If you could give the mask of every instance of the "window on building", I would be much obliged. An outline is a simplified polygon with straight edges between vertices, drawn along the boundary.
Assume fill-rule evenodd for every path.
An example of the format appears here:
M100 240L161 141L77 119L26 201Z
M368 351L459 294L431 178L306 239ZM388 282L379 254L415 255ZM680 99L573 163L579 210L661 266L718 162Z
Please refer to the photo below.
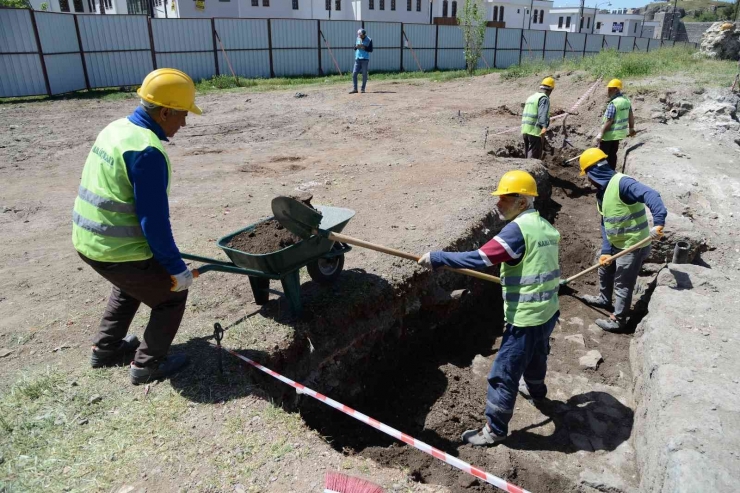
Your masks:
M368 6L370 10L374 10L374 0L368 0Z
M457 1L453 0L452 3L451 13L451 17L456 17L457 9Z
M380 10L384 10L385 8L385 0L379 0L379 8Z
M638 26L636 22L634 26L634 31L632 32L636 33L637 32L637 28Z
M335 10L337 11L341 11L341 0L336 0L335 3Z
M60 10L62 12L70 12L69 0L59 0Z
M394 11L396 10L396 0L391 0L391 10Z
M601 22L596 22L596 30L600 30L601 28Z
M448 15L448 2L447 0L443 0L442 7L442 15L443 17L447 17Z
M584 27L584 19L582 16L580 20L579 30L582 30Z
M84 8L83 5L82 0L74 0L73 3L74 8L75 12L84 12Z
M259 5L259 0L252 0L251 2L251 6L254 7L258 7Z
M331 0L326 0L325 3L325 10L330 11L331 9Z
M540 10L539 20L539 24L543 24L544 22L544 10Z
M562 28L563 26L563 17L561 17L563 16L559 17L558 22L558 28Z
M499 13L499 21L502 22L503 22L504 18L504 6L500 6Z
M538 15L538 9L534 9L532 19L533 17L533 21L531 21L535 24L537 23Z
M268 0L263 0L263 7L269 7L270 5L270 1Z
M564 27L569 28L571 24L571 17L569 16L567 17L566 18L566 26Z
M412 9L412 0L407 0L407 11L411 11Z
M298 0L292 0L292 6L293 10L299 10L299 5Z
M494 6L493 9L493 21L497 21L498 19L498 6Z
M421 0L416 0L416 10L417 12L421 12Z
M517 9L517 14L521 13L520 12L520 9Z
M588 17L587 20L587 29L590 29L590 17Z
M104 4L106 10L110 10L113 8L112 1L113 0L105 0Z

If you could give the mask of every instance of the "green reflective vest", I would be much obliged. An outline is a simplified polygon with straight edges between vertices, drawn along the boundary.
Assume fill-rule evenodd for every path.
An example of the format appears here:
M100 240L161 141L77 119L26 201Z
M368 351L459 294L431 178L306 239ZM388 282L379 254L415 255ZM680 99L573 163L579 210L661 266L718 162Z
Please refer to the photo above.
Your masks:
M541 129L538 129L536 125L538 117L538 107L540 99L547 96L543 93L535 93L526 100L522 116L521 133L531 135L538 137L540 136Z
M610 179L604 194L601 207L597 203L597 207L603 218L605 231L610 244L619 249L626 249L636 244L649 236L649 227L644 203L624 204L619 195L619 183L626 175L618 173Z
M611 141L622 140L627 137L628 133L629 118L629 114L631 106L631 102L625 97L621 95L610 101L614 104L616 111L612 125L607 132L605 132L602 138L603 141ZM604 123L607 121L605 115L601 122Z
M501 264L501 282L503 290L505 318L508 323L518 327L527 327L545 324L559 309L558 293L560 280L559 257L560 233L536 211L522 213L514 221L519 227L524 238L526 251L520 261L515 267L505 263Z
M124 118L110 124L100 132L86 161L73 211L73 243L77 251L88 258L103 262L120 262L150 259L153 255L143 234L135 208L133 186L129 180L123 156L126 151L141 151L148 147L159 149L165 157L168 169L168 194L171 175L170 161L159 139L154 132L136 125Z

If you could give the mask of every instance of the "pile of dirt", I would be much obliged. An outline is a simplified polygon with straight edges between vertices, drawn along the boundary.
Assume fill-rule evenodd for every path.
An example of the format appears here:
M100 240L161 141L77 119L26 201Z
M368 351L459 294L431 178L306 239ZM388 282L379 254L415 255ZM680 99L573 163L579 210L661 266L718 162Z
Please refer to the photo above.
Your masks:
M737 24L732 24L724 22L717 22L710 27L702 36L700 48L700 53L706 57L728 60L737 60L740 53L740 29Z
M227 246L233 249L253 254L264 254L271 253L286 248L299 242L301 238L291 233L286 229L276 220L270 220L258 224L253 229L240 233L232 238Z
M514 145L508 144L493 150L489 151L488 154L497 157L503 157L524 158L524 150L522 145Z

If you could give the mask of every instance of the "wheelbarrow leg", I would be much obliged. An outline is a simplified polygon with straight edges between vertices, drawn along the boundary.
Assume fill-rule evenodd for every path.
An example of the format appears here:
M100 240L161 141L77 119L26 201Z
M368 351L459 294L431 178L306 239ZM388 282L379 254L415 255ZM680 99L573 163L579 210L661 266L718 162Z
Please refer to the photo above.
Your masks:
M284 294L288 302L294 316L298 317L302 315L302 304L300 294L300 269L288 273L285 277L281 278Z
M269 300L269 279L251 276L249 276L249 280L253 293L256 305L262 305L266 304Z

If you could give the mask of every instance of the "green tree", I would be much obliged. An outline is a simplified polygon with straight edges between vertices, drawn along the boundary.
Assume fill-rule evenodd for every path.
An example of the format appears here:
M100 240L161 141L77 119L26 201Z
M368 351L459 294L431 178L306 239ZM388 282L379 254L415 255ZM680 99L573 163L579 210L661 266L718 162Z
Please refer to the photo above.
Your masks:
M0 0L0 6L15 8L22 8L31 9L32 7L29 0Z
M466 69L468 74L472 75L477 67L482 51L486 31L485 8L483 0L465 0L463 7L462 14L458 16L460 25L463 32L464 53L466 62Z

